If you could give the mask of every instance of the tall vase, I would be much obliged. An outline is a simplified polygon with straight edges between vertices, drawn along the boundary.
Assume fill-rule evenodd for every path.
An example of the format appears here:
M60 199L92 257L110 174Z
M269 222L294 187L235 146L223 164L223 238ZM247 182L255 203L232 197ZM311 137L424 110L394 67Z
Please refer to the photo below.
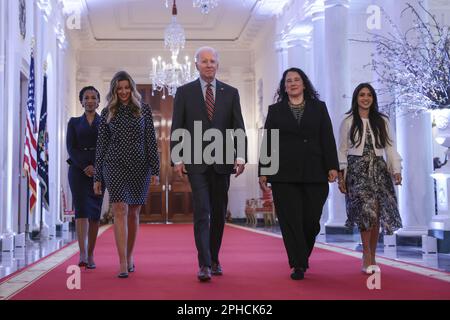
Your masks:
M450 163L446 163L442 160L443 164L437 163L435 164L440 168L435 168L434 173L430 175L435 179L436 187L437 213L439 214L433 216L429 226L428 234L436 238L437 240L437 248L439 253L450 253L450 206L449 201L450 179ZM437 143L443 147L447 148L445 155L447 161L447 156L450 152L450 109L441 109L433 112L435 126L435 139Z

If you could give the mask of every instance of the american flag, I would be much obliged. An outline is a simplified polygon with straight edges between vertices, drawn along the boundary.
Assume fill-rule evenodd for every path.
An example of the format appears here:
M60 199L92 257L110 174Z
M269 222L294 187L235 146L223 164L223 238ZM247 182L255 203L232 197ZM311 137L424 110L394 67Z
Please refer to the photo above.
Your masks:
M33 52L31 55L30 68L30 75L28 87L27 114L26 125L24 154L23 165L24 172L28 179L29 195L29 212L32 213L36 203L37 197L36 169L37 167L36 157L37 147L37 143L35 135L36 133L36 124L35 101L35 87L34 64Z

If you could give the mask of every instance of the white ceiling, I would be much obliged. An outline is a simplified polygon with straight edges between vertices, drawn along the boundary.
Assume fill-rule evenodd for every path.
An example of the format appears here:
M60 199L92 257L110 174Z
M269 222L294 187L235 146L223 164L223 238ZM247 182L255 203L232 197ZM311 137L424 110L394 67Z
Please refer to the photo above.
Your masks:
M93 0L86 0L86 5L93 34L96 40L162 40L165 29L172 19L171 8L165 8L165 0L130 0L126 1L120 0L105 1ZM196 39L205 40L209 39L231 41L238 39L246 25L258 0L222 0L219 7L213 10L207 15L202 14L198 8L193 8L191 0L179 0L177 4L178 12L177 20L185 29L187 41Z
M164 31L172 18L172 0L169 0L169 8L166 8L166 0L82 0L82 30L76 30L71 32L79 42L84 49L92 49L99 48L125 46L131 42L135 44L143 43L148 48L154 45L160 47L164 37ZM198 42L208 42L228 44L234 47L248 48L264 24L274 15L280 12L289 0L219 0L219 6L206 15L202 14L199 8L193 8L192 0L177 0L178 13L177 20L183 27L185 31L187 43Z

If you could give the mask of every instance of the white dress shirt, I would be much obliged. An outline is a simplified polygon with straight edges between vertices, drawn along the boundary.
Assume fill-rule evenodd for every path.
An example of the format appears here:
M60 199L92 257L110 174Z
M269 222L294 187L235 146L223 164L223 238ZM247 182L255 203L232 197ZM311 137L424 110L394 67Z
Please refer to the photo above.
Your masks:
M206 102L206 93L207 87L209 83L210 82L207 82L200 77L199 78L201 84L203 95L203 96ZM213 93L214 100L215 102L216 96L216 80L214 77L214 79L211 83L210 81L212 91Z

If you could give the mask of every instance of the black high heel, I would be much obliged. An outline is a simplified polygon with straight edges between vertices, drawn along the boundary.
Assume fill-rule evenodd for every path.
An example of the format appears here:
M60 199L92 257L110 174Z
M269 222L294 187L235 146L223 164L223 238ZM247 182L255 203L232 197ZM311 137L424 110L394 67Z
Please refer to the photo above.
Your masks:
M86 266L86 269L96 269L96 264L95 263L89 264L89 262Z
M128 270L129 273L135 272L135 266L133 263L132 267L129 267Z
M78 265L81 269L81 267L85 267L89 264L87 262L81 261L80 261Z
M128 272L122 272L118 274L118 278L128 278L129 274L128 276Z

